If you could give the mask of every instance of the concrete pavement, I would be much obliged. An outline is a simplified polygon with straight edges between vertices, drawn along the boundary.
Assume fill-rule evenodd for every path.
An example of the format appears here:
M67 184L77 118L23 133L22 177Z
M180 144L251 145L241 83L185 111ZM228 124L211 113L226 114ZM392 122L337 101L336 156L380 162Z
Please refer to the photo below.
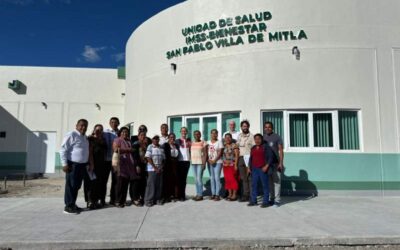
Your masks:
M51 248L64 249L162 247L220 247L224 248L239 247L337 245L393 244L400 245L400 197L359 197L327 196L308 199L297 197L286 197L284 205L278 208L247 207L245 203L222 201L218 202L206 200L199 202L190 201L173 203L149 208L126 207L122 209L113 207L92 211L85 211L78 215L63 215L63 198L0 198L0 248L27 249L47 249ZM83 199L77 205L84 206Z

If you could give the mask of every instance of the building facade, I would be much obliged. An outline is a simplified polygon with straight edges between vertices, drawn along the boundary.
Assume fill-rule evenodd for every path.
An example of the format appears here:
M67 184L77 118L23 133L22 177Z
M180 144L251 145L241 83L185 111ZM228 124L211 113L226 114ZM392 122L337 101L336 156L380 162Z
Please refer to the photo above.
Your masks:
M292 183L294 189L311 183L318 189L339 189L350 190L369 189L386 191L400 189L400 141L399 137L400 97L400 32L399 2L394 0L384 1L341 0L337 1L319 0L292 1L270 0L238 1L234 0L190 0L162 12L147 21L134 32L128 41L126 51L127 66L125 119L148 124L151 133L157 133L161 122L168 121L172 130L178 134L180 126L187 126L191 132L200 128L206 140L212 127L225 132L229 121L247 119L251 124L251 133L262 132L262 124L268 120L274 122L276 131L284 138L285 150L286 178L298 181Z

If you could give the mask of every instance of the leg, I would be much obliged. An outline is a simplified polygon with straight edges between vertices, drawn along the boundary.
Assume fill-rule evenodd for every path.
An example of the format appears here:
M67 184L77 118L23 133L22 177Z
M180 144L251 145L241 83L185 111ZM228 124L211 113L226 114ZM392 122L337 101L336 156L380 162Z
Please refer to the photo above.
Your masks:
M275 191L274 186L274 181L273 179L274 175L270 175L268 176L269 182L269 197L271 202L273 202L275 200L275 196L274 191L275 193L274 189Z
M258 188L258 183L260 176L260 171L262 171L258 168L253 168L252 171L252 189L250 202L256 204L257 204Z
M74 163L72 167L76 170L73 173L73 180L74 178L73 185L73 202L74 206L76 206L76 202L79 190L81 188L85 172L86 172L86 165L88 164L78 164Z
M211 164L207 163L210 177L210 181L211 191L212 196L215 196L216 194L216 185L215 181L214 170L215 164Z
M145 194L145 204L148 205L152 205L154 204L155 190L155 182L156 176L155 172L148 172L147 184Z
M200 164L196 164L192 166L194 167L193 168L196 182L196 190L197 196L202 197L203 193L202 173L202 166Z
M64 202L66 207L73 207L74 204L73 199L74 201L73 194L73 181L74 183L73 177L73 173L74 169L72 169L71 172L66 173L65 176L65 185ZM68 165L72 164L70 163L72 162L68 162Z
M275 201L276 203L280 203L281 201L281 179L282 173L276 170L275 170L273 174L274 192L275 197Z
M242 191L242 200L247 201L250 194L249 183L249 176L247 172L247 168L244 161L243 157L240 157L239 160L238 165L240 177L240 187Z
M156 174L155 183L155 199L157 202L161 202L162 198L163 188L163 173L158 173L160 174Z
M110 204L116 203L115 202L116 198L116 188L118 180L118 178L116 174L112 169L111 171L111 180L110 197Z
M269 178L268 174L261 171L260 172L259 178L261 179L263 190L264 195L263 196L263 203L264 205L268 204L269 200L269 186L268 181L269 183Z
M222 164L220 163L216 163L214 169L213 167L215 186L215 195L219 196L221 191L221 182L220 178L221 176L221 172Z

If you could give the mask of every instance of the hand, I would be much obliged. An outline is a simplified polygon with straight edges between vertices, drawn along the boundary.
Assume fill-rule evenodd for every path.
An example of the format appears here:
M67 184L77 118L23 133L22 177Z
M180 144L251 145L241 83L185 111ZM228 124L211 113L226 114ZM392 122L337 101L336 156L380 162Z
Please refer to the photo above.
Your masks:
M267 165L263 167L262 170L264 173L267 173L269 168L269 166Z
M238 171L238 166L236 165L234 165L234 170L237 171Z
M89 167L88 169L91 173L94 169L94 165L93 164L89 164Z
M247 175L250 175L251 174L251 170L249 166L248 168L246 168Z
M283 164L281 163L279 163L277 169L279 172L283 172L284 168Z
M64 171L62 172L69 173L71 169L70 166L66 165L67 166L63 166L62 170Z
M141 168L140 167L136 167L136 171L139 175L141 172Z

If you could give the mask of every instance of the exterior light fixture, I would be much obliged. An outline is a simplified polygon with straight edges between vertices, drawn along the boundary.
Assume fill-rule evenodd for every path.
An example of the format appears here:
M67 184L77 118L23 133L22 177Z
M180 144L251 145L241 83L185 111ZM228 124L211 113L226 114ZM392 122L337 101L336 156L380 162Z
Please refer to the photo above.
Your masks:
M44 109L47 109L48 105L46 104L48 103L42 102L41 103Z
M97 103L95 105L98 110L101 110L101 106Z
M175 63L171 63L171 69L174 73L175 74L176 74L177 68L177 64Z
M300 51L297 46L294 46L292 49L292 55L295 55L296 60L300 60Z
M126 94L125 93L121 93L121 97L125 97Z

